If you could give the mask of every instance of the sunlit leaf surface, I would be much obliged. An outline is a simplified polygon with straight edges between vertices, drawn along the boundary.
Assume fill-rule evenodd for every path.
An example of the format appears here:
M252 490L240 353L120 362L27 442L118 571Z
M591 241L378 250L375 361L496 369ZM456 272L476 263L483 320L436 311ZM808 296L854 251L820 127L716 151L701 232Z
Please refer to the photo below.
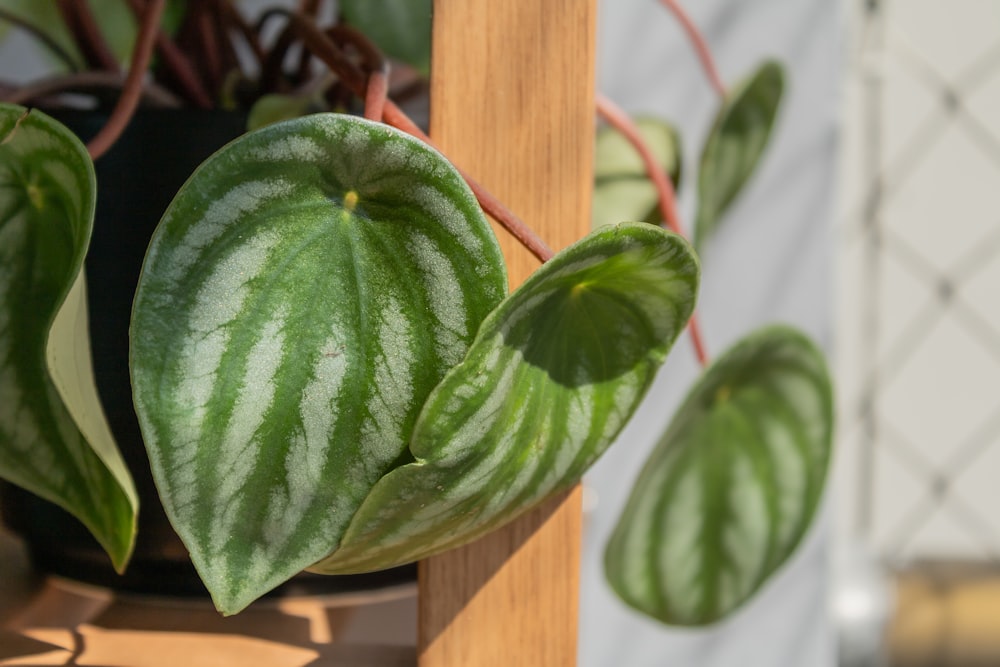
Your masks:
M471 540L498 526L552 494L573 485L610 444L633 413L673 343L693 312L700 268L690 246L679 237L650 225L634 223L602 228L549 261L490 315L464 361L434 390L418 420L411 447L414 462L398 468L379 481L348 529L340 549L313 569L325 572L365 571L413 560Z
M408 445L420 408L447 370L463 359L481 321L504 297L507 279L496 240L470 191L454 169L435 150L391 128L348 116L320 114L272 125L241 137L205 162L172 202L150 244L137 294L131 331L133 383L138 414L163 503L221 611L231 613L331 552L373 484L409 455Z

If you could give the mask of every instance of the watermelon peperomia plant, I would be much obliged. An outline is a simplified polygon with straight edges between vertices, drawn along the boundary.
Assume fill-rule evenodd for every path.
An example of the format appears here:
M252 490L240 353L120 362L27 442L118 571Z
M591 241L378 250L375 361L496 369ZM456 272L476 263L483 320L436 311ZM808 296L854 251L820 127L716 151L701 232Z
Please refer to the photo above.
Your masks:
M552 258L510 295L496 238L464 177L430 145L386 124L340 113L318 113L249 131L204 162L177 194L150 241L133 307L130 355L134 400L162 503L220 611L231 615L300 571L355 573L392 567L468 542L577 482L630 419L694 309L701 264L687 240L657 224L673 217L665 172L680 178L677 132L653 120L641 130L659 142L657 156L626 123L600 132L594 232ZM832 393L822 355L801 333L778 325L752 333L711 364L678 411L642 473L607 550L607 578L626 603L666 623L697 624L715 621L742 604L786 559L809 526L825 477L831 441ZM137 507L132 483L114 447L92 382L81 269L92 226L96 184L87 150L66 128L38 111L2 103L0 120L0 476L64 506L84 522L122 569L133 545ZM697 239L704 245L762 156L777 111L784 77L771 62L725 98L700 163ZM357 64L329 55L336 43L302 14L290 14L288 35L297 36L358 92L367 86ZM426 68L420 37L399 43L396 55ZM156 14L150 9L138 42L148 58ZM370 6L345 2L345 14L366 26ZM600 212L643 221L603 225ZM371 28L390 42L400 26ZM408 128L390 102L384 117ZM350 29L341 35L356 47L364 37Z

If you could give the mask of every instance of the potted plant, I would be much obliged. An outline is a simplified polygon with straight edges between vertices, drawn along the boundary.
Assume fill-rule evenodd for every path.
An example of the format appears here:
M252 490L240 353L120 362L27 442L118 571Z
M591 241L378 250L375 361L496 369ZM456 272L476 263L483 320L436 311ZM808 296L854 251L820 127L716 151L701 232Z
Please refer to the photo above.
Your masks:
M699 273L698 256L681 235L644 222L604 226L554 257L516 218L451 166L385 94L384 61L363 34L342 26L320 29L309 2L301 12L268 13L288 21L260 74L275 74L295 40L328 65L340 84L365 99L365 116L315 114L260 128L227 145L201 165L177 194L150 241L132 312L130 364L134 398L160 496L221 612L234 613L304 568L326 573L368 572L405 563L474 539L577 481L629 419L677 336L692 318ZM608 580L627 603L665 622L694 624L715 621L745 601L786 558L807 528L825 475L831 437L832 397L822 357L805 337L785 326L753 333L711 364L681 407L640 479L607 552ZM0 474L82 514L120 567L132 548L135 507L129 478L113 449L87 374L87 350L70 346L85 338L79 275L92 223L94 182L87 154L71 134L42 114L6 105L0 115L7 236L0 292L8 324L0 341L8 366L0 431ZM726 96L699 168L700 211L696 236L702 247L760 158L781 96L781 69L770 63ZM522 287L507 296L503 261L477 199L546 262ZM604 100L598 109L639 152L664 220L679 230L669 179L630 120ZM147 4L129 80L109 127L120 127L152 48L165 3ZM269 99L283 109L303 110L302 99ZM299 81L310 103L317 101L309 80ZM688 546L706 546L693 567ZM627 218L649 219L650 203ZM615 174L636 181L634 165Z

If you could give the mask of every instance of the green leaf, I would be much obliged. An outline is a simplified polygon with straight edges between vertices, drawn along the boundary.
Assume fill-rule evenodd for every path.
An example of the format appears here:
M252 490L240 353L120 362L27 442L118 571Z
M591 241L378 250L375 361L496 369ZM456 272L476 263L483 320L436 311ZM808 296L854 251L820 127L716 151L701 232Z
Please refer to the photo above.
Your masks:
M72 57L76 63L82 66L82 59L69 31L63 23L57 2L53 1L40 2L36 0L0 0L0 9L4 10L16 17L26 22L45 35ZM0 19L0 37L2 37L8 25L4 20Z
M126 565L134 542L137 500L132 481L118 453L98 401L91 365L82 266L92 230L96 191L93 167L85 149L70 131L39 112L0 103L0 476L65 508L81 520L105 548L119 571Z
M147 254L135 302L131 332L134 397L154 476L166 509L220 610L234 614L254 599L331 552L374 483L404 457L421 406L448 369L463 359L480 323L505 295L507 280L498 244L472 193L452 166L427 145L384 125L349 116L318 114L273 125L241 137L208 159L176 196L156 231Z
M375 43L386 55L411 65L425 75L430 71L432 0L340 0L339 8L349 23L355 26Z
M275 94L261 96L252 106L247 117L247 130L252 131L282 121L296 118L321 110L314 96Z
M717 228L726 210L736 198L755 170L767 146L783 93L784 75L782 67L777 62L766 62L752 76L730 91L717 115L701 156L698 185L698 208L695 226L695 246L700 249Z
M595 150L595 184L592 209L592 228L625 220L642 221L658 224L660 219L656 189L650 181L640 155L623 135L614 128L606 126L597 131ZM679 134L671 124L652 118L637 118L635 122L641 135L646 142L660 166L670 177L676 189L681 175L681 147Z
M138 33L138 23L127 3L120 0L86 0L91 12L97 20L100 31L112 52L120 62L128 62ZM0 8L27 22L50 38L82 65L83 59L70 33L54 0L0 0ZM162 22L162 28L169 34L173 34L179 26L187 8L188 0L168 0ZM0 18L0 29L4 23Z
M832 390L823 356L804 335L788 327L776 326L760 330L742 340L714 363L688 395L641 472L623 514L609 542L605 557L606 574L614 590L631 606L665 623L684 625L708 624L724 617L748 599L790 555L809 526L821 493L830 455L832 431Z
M676 235L640 222L600 229L546 263L487 318L465 360L450 372L431 395L417 423L411 447L414 460L381 478L353 520L338 550L312 569L333 574L366 571L414 560L456 546L494 529L554 493L573 485L604 451L631 416L694 307L700 267L689 245Z

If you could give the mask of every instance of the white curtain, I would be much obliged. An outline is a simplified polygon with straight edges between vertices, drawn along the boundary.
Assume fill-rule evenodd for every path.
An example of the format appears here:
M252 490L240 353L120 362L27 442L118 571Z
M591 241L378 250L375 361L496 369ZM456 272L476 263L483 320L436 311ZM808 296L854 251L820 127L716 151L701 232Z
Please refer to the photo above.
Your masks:
M832 215L834 202L840 80L843 68L841 5L834 0L688 0L684 4L712 47L723 79L730 84L749 74L763 58L778 58L787 67L786 97L767 156L703 256L704 272L699 308L710 352L719 353L744 334L766 322L783 321L801 327L829 351L831 334ZM602 552L638 472L656 438L697 373L688 339L681 337L639 415L586 480L596 506L586 514L579 664L583 667L829 667L835 664L834 631L828 615L829 513L825 508L797 553L749 604L719 626L696 630L670 629L633 612L617 599L603 579ZM718 102L676 21L657 0L603 0L599 25L599 90L631 112L668 118L679 125L685 143L681 198L685 221L690 225L698 155Z

